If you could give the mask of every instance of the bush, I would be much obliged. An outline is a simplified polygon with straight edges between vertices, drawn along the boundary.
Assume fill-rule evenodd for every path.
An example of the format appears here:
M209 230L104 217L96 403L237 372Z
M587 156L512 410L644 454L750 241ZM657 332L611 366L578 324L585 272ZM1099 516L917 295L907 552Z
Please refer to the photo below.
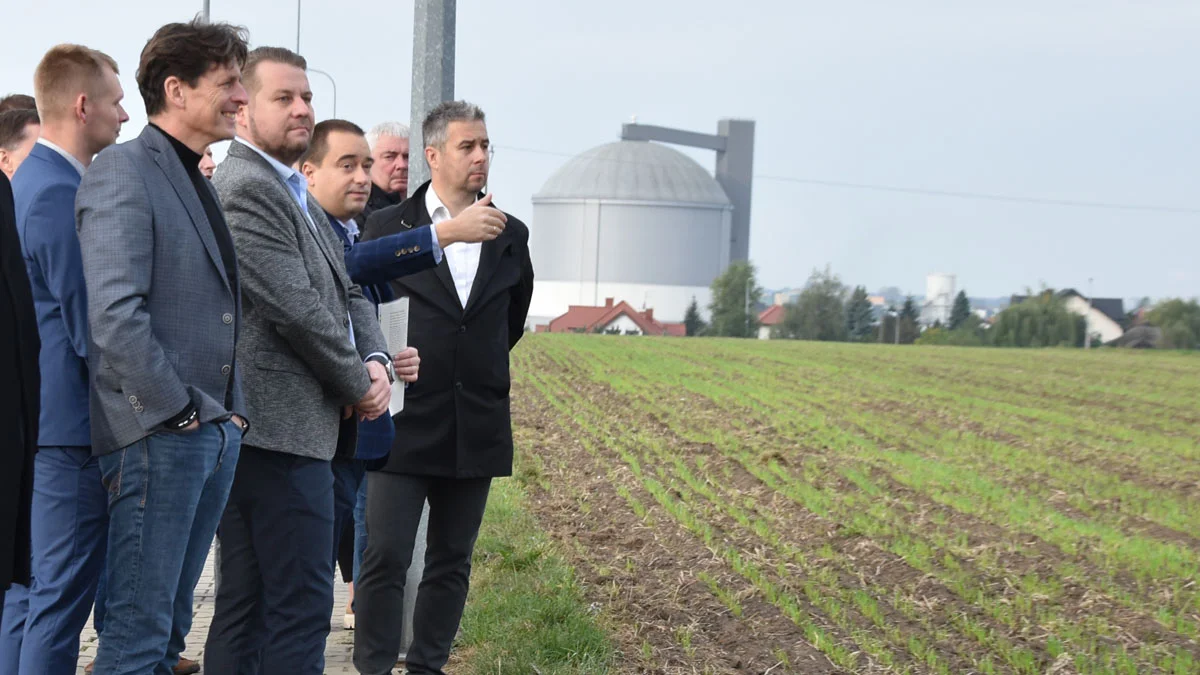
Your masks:
M1162 329L1164 337L1164 347L1174 349L1200 349L1200 304L1195 300L1185 301L1181 299L1171 299L1160 303L1147 313L1147 319L1149 323Z
M1048 347L1052 346L1083 347L1086 330L1086 318L1072 313L1067 309L1063 299L1050 290L1044 290L1039 294L1011 306L998 315L994 326L991 330L992 345L1006 347Z

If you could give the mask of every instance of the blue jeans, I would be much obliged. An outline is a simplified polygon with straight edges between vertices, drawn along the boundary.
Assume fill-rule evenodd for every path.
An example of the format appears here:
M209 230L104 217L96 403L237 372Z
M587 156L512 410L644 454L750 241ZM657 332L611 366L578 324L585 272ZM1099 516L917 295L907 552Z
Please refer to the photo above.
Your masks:
M193 596L233 481L240 450L241 432L235 422L204 423L195 432L159 432L99 459L109 498L110 519L105 616L94 671L95 675L171 675L191 626Z
M93 626L96 634L99 635L103 633L105 613L105 603L107 598L106 581L107 573L105 569L102 573L97 587L93 612Z
M367 545L366 516L367 492L368 481L364 478L359 487L353 512L355 531L355 545L352 577L356 582L359 577L359 573L363 556Z

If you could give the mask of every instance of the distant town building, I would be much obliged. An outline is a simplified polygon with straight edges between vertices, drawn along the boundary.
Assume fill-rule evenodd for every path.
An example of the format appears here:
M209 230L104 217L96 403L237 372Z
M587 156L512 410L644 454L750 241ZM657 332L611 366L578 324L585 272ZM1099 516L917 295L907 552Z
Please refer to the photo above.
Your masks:
M920 323L925 326L931 326L937 323L948 325L952 313L955 296L956 276L949 274L936 273L927 275L926 284L926 293L920 316Z
M655 320L653 309L637 310L624 301L616 302L611 298L606 298L604 306L591 306L571 305L567 312L545 324L537 326L536 332L572 333L601 333L631 335L659 335L686 336L686 326L682 323L666 323Z
M867 298L870 303L872 308L872 317L874 322L878 323L882 319L888 308L888 303L887 298L883 295L871 295Z
M798 301L803 289L785 289L774 293L773 300L773 305L782 305L794 303Z

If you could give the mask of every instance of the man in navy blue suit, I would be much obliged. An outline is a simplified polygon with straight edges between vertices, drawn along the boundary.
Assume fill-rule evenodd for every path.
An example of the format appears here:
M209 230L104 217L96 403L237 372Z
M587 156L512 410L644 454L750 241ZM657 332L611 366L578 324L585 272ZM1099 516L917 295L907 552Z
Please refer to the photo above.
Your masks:
M307 151L300 163L312 195L325 211L330 224L343 243L347 271L353 282L361 286L365 296L377 305L395 299L388 281L436 267L441 259L441 248L457 242L480 242L493 239L503 230L503 223L492 209L473 209L436 226L421 227L361 243L356 218L365 208L372 189L371 170L373 161L363 129L350 122L332 118L316 125ZM357 448L341 448L333 463L335 482L335 557L341 564L343 580L351 585L365 545L365 537L346 536L346 541L354 546L342 546L343 534L354 523L352 515L365 471L371 461L384 459L392 446L395 430L389 415L374 420L359 422ZM412 348L393 356L396 375L402 379L416 375L420 357ZM345 627L351 629L355 626L352 605L346 608Z
M80 245L76 232L74 204L81 177L97 152L114 143L127 116L121 104L124 95L113 58L87 47L63 44L50 49L35 70L35 93L42 122L40 137L12 179L18 232L33 294L41 344L39 359L42 383L38 449L35 460L31 532L32 548L32 581L28 589L11 593L6 602L0 646L0 672L24 675L56 675L76 672L80 632L88 617L105 560L108 520L106 495L96 458L91 456L87 354L89 346L86 295Z

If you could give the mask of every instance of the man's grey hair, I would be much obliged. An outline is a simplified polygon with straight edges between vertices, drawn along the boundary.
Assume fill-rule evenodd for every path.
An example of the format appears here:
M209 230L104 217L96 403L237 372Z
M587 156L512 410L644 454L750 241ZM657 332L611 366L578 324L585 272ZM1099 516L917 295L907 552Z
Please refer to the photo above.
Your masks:
M422 125L422 135L426 147L434 147L440 150L444 150L447 139L447 130L450 122L486 122L484 112L476 105L463 101L451 101L441 103L434 108L426 117Z
M399 122L390 121L380 123L370 129L366 136L370 150L374 150L380 138L387 137L403 138L406 139L410 136L410 130L408 126Z

